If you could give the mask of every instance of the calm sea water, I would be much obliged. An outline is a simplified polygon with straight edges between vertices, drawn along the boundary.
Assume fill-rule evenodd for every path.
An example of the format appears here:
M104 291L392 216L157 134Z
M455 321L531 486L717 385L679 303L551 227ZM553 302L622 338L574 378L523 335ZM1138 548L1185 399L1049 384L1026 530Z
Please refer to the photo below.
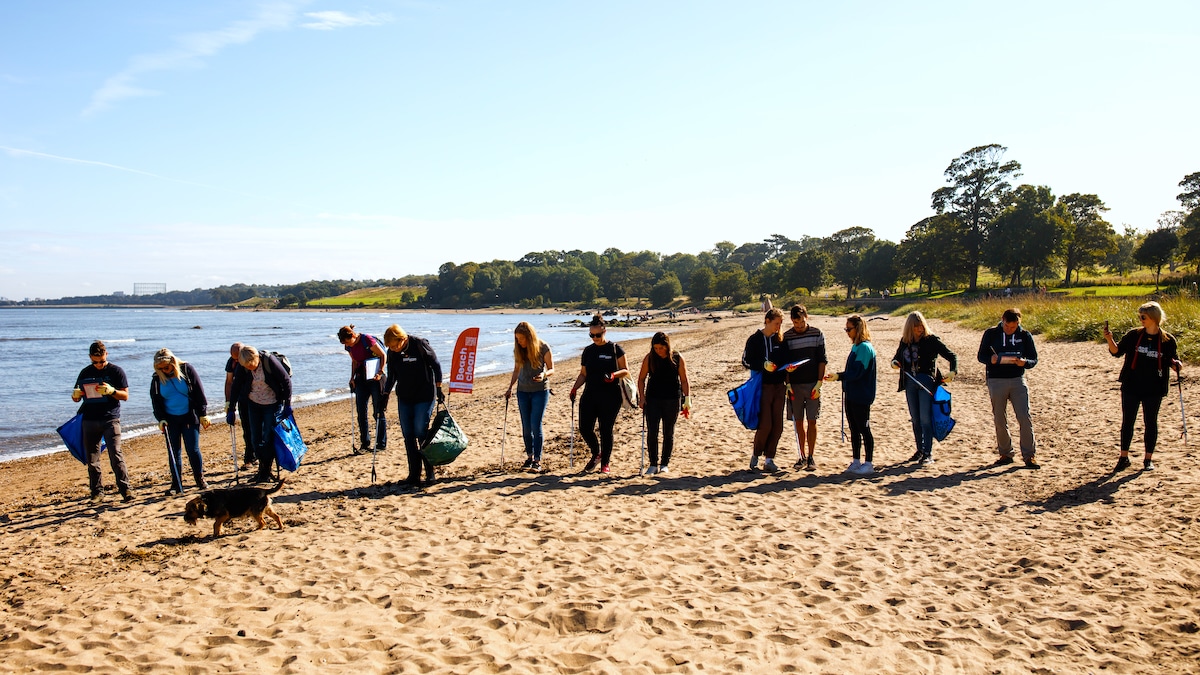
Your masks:
M121 405L122 428L125 438L154 431L149 391L153 353L164 346L197 368L216 418L224 401L224 368L230 344L236 341L288 355L293 367L293 387L298 405L348 397L349 358L335 336L340 326L353 323L357 330L381 337L386 327L396 322L412 335L428 338L446 369L458 333L469 327L480 327L476 376L512 371L512 330L519 321L529 321L559 360L576 356L590 343L584 330L564 324L576 315L507 315L359 312L292 312L196 311L165 309L29 309L0 309L0 371L4 377L0 392L0 461L65 450L55 429L74 415L78 407L69 397L77 375L89 362L86 348L96 338L106 342L110 362L124 369L130 383L130 400ZM653 332L630 329L613 331L616 340L649 337Z

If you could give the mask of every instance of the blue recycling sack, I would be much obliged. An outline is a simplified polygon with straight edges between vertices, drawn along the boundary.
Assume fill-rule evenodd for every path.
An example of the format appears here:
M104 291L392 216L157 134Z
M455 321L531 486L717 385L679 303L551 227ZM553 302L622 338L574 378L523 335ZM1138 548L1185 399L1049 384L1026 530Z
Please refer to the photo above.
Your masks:
M287 415L282 418L275 428L274 449L277 462L281 469L294 472L298 469L304 456L308 450L302 438L294 418L294 414L289 410Z
M940 442L947 438L957 422L951 417L951 394L944 386L938 385L933 395L932 412L933 435Z
M87 454L83 443L82 422L82 413L78 413L68 421L56 429L58 433L72 456L82 463L87 464ZM102 438L100 448L103 453L106 449L106 444Z
M752 371L749 380L726 393L740 422L749 430L756 430L759 424L762 388L762 375L760 371Z

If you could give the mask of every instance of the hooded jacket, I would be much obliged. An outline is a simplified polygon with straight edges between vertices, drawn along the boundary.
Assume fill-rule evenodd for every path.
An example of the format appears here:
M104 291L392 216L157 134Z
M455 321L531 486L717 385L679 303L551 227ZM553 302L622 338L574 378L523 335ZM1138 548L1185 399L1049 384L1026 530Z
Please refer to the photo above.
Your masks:
M1010 336L1004 332L1002 322L984 332L977 356L979 362L985 364L987 379L1014 378L1022 377L1025 370L1036 367L1038 356L1032 335L1021 326ZM1013 364L992 364L993 355L1019 357L1025 360L1024 366Z

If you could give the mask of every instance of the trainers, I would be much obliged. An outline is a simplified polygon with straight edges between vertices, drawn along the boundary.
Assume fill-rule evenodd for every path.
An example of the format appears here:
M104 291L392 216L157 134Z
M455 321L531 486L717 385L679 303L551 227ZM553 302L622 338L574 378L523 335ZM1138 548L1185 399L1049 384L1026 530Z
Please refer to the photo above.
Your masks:
M593 455L583 470L585 473L595 470L599 463L599 455Z
M930 465L934 463L934 459L930 456L926 456L922 455L918 462L922 466Z
M1040 469L1041 465L1036 462L1034 458L1024 459L1024 464L1025 468L1030 469Z
M606 474L610 473L610 469L609 465L606 464L601 467L600 472Z
M540 462L532 462L529 467L529 470L533 472L542 472L542 466Z
M870 475L874 473L874 468L872 462L864 462L859 465L858 470L854 472L859 475Z
M771 458L767 458L764 463L763 468L764 472L773 473L780 470Z
M527 470L533 467L533 462L532 458L527 458L520 469Z
M1151 459L1145 459L1143 463L1143 470L1148 471L1154 471L1155 467Z
M652 475L658 473L658 467L651 465L645 469L644 475Z
M97 490L95 491L91 491L89 499L92 502L98 502L102 500L102 492Z
M750 462L750 471L754 471L758 470L759 459L759 455L753 455Z
M921 462L924 457L923 453L918 450L909 458L908 462Z
M1011 464L1014 462L1014 458L1010 455L1001 455L997 461L993 464L996 466L1001 466Z
M852 462L847 468L846 472L851 473L857 473L861 465L860 461L856 459L852 461Z
M793 467L796 470L800 470L805 468L806 463L803 457L799 458Z
M808 471L815 471L816 467L814 459L810 456L807 460L805 469Z
M1123 471L1131 466L1130 460L1128 456L1123 456L1119 458L1119 459L1113 472Z
M127 492L122 493L122 501L127 503L133 501L134 497L130 491L125 491Z
M668 473L669 469L669 466L664 464L665 465L661 465L658 469L658 473L660 474L664 474Z

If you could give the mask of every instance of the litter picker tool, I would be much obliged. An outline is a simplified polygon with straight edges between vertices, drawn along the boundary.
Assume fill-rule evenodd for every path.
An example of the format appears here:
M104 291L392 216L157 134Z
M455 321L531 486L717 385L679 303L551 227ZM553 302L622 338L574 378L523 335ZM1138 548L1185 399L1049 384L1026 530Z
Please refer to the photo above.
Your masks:
M171 478L172 488L176 490L181 496L183 491L182 482L182 478L180 474L180 468L177 464L171 446L170 441L165 426L162 430L162 434L167 452L170 471L172 475Z
M570 427L569 450L569 466L572 471L574 466L573 453L575 434L575 401L572 399L570 407Z
M376 439L372 453L372 457L371 480L373 485L376 481L377 476L376 469L377 452L382 443L386 443L386 416L381 413L376 419Z
M645 413L643 409L643 413L641 416L641 453L639 474L645 474L646 435Z
M510 398L506 397L505 401L504 418L502 429L501 456L500 464L501 472L504 472L505 456L505 447L507 423L507 415L509 408Z
M350 403L351 421L350 430L351 448L352 454L359 455L359 449L356 442L357 425L356 402L356 397L352 388L350 399Z
M840 395L841 421L840 431L841 439L841 443L845 444L846 440L845 425L845 415L844 390Z
M1181 413L1182 429L1182 435L1185 446L1188 441L1188 433L1186 423L1186 416L1182 388L1182 379L1177 372L1177 384L1179 395L1179 400Z
M231 443L231 451L234 469L234 476L233 481L235 485L239 484L239 464L237 454L236 432L235 434L234 424L229 424Z

